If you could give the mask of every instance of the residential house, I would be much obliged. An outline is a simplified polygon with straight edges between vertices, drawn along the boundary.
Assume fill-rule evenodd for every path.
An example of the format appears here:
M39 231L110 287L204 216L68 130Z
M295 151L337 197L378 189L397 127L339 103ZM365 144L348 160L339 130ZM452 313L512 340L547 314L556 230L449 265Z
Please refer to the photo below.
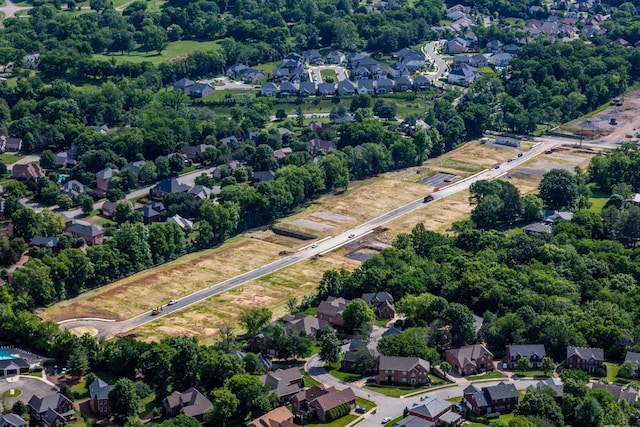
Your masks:
M477 35L473 32L468 32L464 34L464 38L467 42L469 47L474 47L477 45L478 39Z
M383 319L383 318L390 319L394 318L396 313L394 303L394 299L392 295L385 291L374 293L364 293L361 298L366 302L373 307L377 317Z
M132 203L128 201L124 200L120 200L113 202L106 200L103 204L101 208L102 215L109 218L114 217L117 205L117 204L122 203L126 203L133 207Z
M243 71L240 77L243 83L248 84L254 83L258 81L263 80L266 76L265 72L261 70L251 68L247 68L247 69Z
M485 371L487 369L492 368L494 356L483 344L474 344L454 349L446 350L446 360L457 373L461 375L468 375Z
M101 170L95 174L96 184L96 188L100 191L105 193L108 191L111 181L119 172L118 170L108 167Z
M17 153L21 151L22 147L22 139L15 137L0 136L0 146L2 146L4 151L11 153Z
M542 222L546 224L552 225L553 224L560 221L571 221L574 215L571 211L567 211L543 210L543 217Z
M91 410L96 414L104 416L110 414L109 392L113 389L114 386L108 384L99 378L96 378L89 386L89 397L90 395L89 403Z
M174 223L184 231L188 231L193 230L194 226L193 222L185 218L184 218L178 214L175 214L174 216L167 218L167 222L172 222Z
M214 146L203 144L199 144L194 146L185 146L181 148L181 154L193 162L201 162L204 154L207 148Z
M600 368L604 360L604 350L601 348L591 348L568 346L567 349L567 356L566 360L567 368L572 369L581 369L593 374Z
M283 317L284 328L288 330L299 331L304 331L309 338L315 339L323 328L329 324L328 322L318 319L316 316L306 315L299 313L294 316L288 315Z
M284 81L288 81L290 72L288 68L284 67L279 67L273 70L272 79L274 83L280 83Z
M495 39L490 41L485 45L486 50L492 53L496 53L500 51L504 44L500 41Z
M328 411L345 403L349 405L352 410L356 408L356 396L352 388L349 387L339 391L335 389L330 390L328 393L323 394L308 403L309 412L314 412L319 420L324 422L328 421L326 416Z
M322 384L319 384L303 390L302 390L293 396L291 400L292 413L297 415L301 412L309 412L309 403L316 399L318 397L322 395L330 392L336 388L332 387L329 387Z
M262 96L273 97L277 95L278 90L276 84L272 82L265 82L261 87L261 94Z
M375 91L374 89L373 80L367 79L363 79L365 80L358 80L357 85L358 83L358 94L363 94L374 95Z
M267 171L254 171L252 175L252 181L255 182L267 182L273 180L275 177L275 173L272 169Z
M77 221L68 227L67 226L66 232L70 233L73 237L78 238L83 238L87 243L91 245L102 244L104 239L104 232L102 228L94 224L82 221Z
M378 342L374 340L368 341L356 338L350 339L349 349L345 352L341 363L344 370L353 371L355 367L354 366L359 353L359 349L366 348L376 359L379 357L379 353L377 347Z
M371 78L371 74L370 70L366 67L362 66L361 66L354 68L352 71L353 78L357 81L358 80L370 79Z
M498 53L489 57L488 62L492 65L496 67L503 67L508 66L512 59L513 59L513 55L512 55L508 53Z
M471 55L469 62L469 66L470 65L477 68L484 67L488 65L488 61L486 57L483 55L478 53L478 54Z
M307 81L309 77L308 73L305 69L301 67L297 67L291 71L290 81L296 84L299 84L300 82Z
M394 82L388 78L382 77L377 80L376 84L377 88L376 89L376 93L381 94L385 94L393 92Z
M42 248L54 249L57 245L59 241L59 237L33 236L30 242L30 246L34 246Z
M488 413L503 412L510 412L516 408L518 399L518 392L514 384L510 383L501 382L494 386L484 387L479 389L474 385L470 385L464 389L463 401L466 407L477 415L483 415Z
M299 367L295 367L284 370L280 368L274 372L261 376L260 380L278 395L281 404L288 404L292 397L300 391L304 386L304 381L301 373Z
M231 135L231 136L223 138L219 140L219 144L229 146L227 147L233 148L238 142L239 141L237 137L233 135Z
M463 64L465 64L470 65L470 61L471 55L467 54L454 54L453 59L452 67L453 69L457 69Z
M56 153L56 165L60 168L73 168L76 164L75 155L67 151Z
M533 223L523 227L523 231L528 234L535 233L551 233L551 225L540 222L536 222L538 223Z
M410 74L409 70L406 65L399 62L396 62L389 66L388 73L391 77L396 78L402 76L409 76Z
M161 198L168 194L173 193L184 192L188 191L189 187L184 184L180 184L175 177L171 178L167 178L161 181L150 190L151 197Z
M59 424L65 424L76 419L75 413L73 409L73 404L69 399L60 393L56 393L41 398L35 394L28 400L27 407L32 423L41 427L53 427Z
M330 141L326 141L318 138L315 138L307 142L309 145L309 149L312 154L317 152L321 150L327 152L332 151L336 151L337 147L334 143Z
M0 427L26 427L27 423L21 416L11 413L0 416Z
M305 59L306 63L310 65L323 65L323 57L318 50L314 49L303 51L302 55Z
M273 363L272 362L270 358L266 357L261 353L259 355L258 353L258 358L262 366L265 370L266 371L270 371L272 368ZM230 354L235 356L242 360L244 360L246 356L246 353L241 351L232 351Z
M378 64L376 64L371 67L371 77L374 81L382 77L384 77L388 75L388 68Z
M334 96L336 91L335 84L333 83L320 83L318 86L318 92L320 96L325 97L329 97Z
M173 417L182 414L195 418L199 421L203 422L204 415L208 409L212 407L212 403L195 388L191 387L182 393L175 391L164 399L162 402L167 415Z
M325 301L321 301L318 307L317 314L318 319L337 326L342 326L344 323L342 316L344 310L349 301L341 297L337 298L330 295Z
M395 81L395 85L394 89L398 92L402 92L410 90L412 88L413 84L410 78L406 76L400 76L402 77L398 77Z
M299 92L301 97L315 96L317 91L317 87L315 82L301 82L299 86Z
M506 354L505 359L507 362L510 369L515 369L518 362L522 357L527 357L531 363L532 367L537 369L541 366L542 360L546 355L545 349L543 344L512 345L506 345Z
M38 179L45 176L45 172L38 164L34 163L27 164L14 164L12 170L12 177L15 179Z
M231 66L225 71L225 76L230 78L233 79L240 79L240 78L246 69L250 68L241 63L236 63Z
M468 49L468 41L461 37L457 37L444 43L444 52L450 54L458 54L466 52Z
M640 353L627 351L625 358L625 362L628 361L634 364L635 365L636 375L637 377L640 373Z
M591 384L593 389L603 389L609 391L618 402L624 400L631 404L635 404L638 400L639 395L637 390L631 386L627 385L611 384L607 384L599 382Z
M0 374L5 377L18 375L22 373L28 373L30 368L30 364L25 359L21 358L13 358L11 359L0 360Z
M156 211L151 205L146 205L136 210L141 213L143 220L144 224L148 225L157 222L161 222L161 216L160 212Z
M470 84L477 78L481 76L477 69L469 65L462 64L459 69L451 71L447 76L447 80L451 83L465 86Z
M174 90L179 91L181 91L187 93L190 87L194 85L196 83L186 78L182 78L175 82L173 86Z
M345 54L339 51L333 51L328 54L327 55L327 62L330 64L342 64L346 59Z
M419 90L428 90L431 84L430 80L425 76L423 75L419 75L415 77L414 82L414 90L418 91Z
M543 392L547 389L551 389L553 391L555 400L559 400L563 397L564 393L564 386L562 380L559 378L551 377L539 381L534 385L528 387L527 390L531 389L539 392Z
M355 87L354 85L351 81L347 80L343 80L338 83L338 87L337 90L339 95L344 96L353 96L355 93Z
M203 185L196 185L188 191L189 194L193 194L196 199L199 200L205 200L209 199L212 194L212 189L207 187Z
M440 422L458 424L461 420L461 416L451 412L452 408L452 404L444 399L437 397L425 397L425 400L421 400L421 403L417 403L408 410L409 416L413 416L431 423L434 425Z
M298 425L293 422L294 417L290 410L285 406L281 406L256 419L247 425L247 427L298 427Z
M274 153L274 157L279 160L282 160L292 153L292 148L290 147L284 147L273 151L275 152Z
M288 68L291 70L297 68L303 67L308 65L305 58L301 55L297 53L291 53L282 60L281 66Z
M378 383L389 384L396 384L417 385L429 383L429 377L430 367L429 362L417 357L404 357L380 356L378 364Z
M292 83L288 81L283 81L280 85L280 97L284 98L297 96L298 90L296 86Z
M413 49L408 48L404 48L396 52L392 55L396 58L407 67L410 71L414 71L417 69L422 68L426 66L426 59L424 55L420 52Z
M64 183L60 188L61 194L65 194L74 199L80 195L83 194L89 190L89 187L83 184L76 180L69 180Z
M138 176L142 168L146 162L143 160L138 160L140 161L131 162L124 166L122 170L128 169L132 170L136 176Z
M504 53L508 53L515 56L518 52L520 48L518 45L514 44L510 44L503 46L502 50Z

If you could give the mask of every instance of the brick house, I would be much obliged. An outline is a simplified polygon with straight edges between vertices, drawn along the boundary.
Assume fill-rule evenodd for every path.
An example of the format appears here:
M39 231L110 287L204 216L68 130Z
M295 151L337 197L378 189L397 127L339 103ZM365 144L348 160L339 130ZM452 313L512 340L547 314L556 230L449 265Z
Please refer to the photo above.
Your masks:
M297 427L293 420L294 416L288 408L284 406L281 406L267 413L248 424L247 427Z
M510 369L515 369L518 362L522 357L527 357L531 363L533 368L537 368L541 367L542 359L547 355L543 344L530 344L528 345L506 345L506 354L505 359L507 362Z
M304 381L302 375L298 367L294 367L285 370L279 369L275 371L261 376L260 380L279 396L281 404L286 404L290 401L292 396L299 392L304 386Z
M28 411L32 422L36 425L42 427L54 427L60 424L65 424L76 419L72 402L66 397L60 393L56 393L41 398L34 394L30 399L27 404Z
M65 231L69 233L74 237L77 238L81 237L90 245L102 244L104 239L104 232L102 228L94 224L83 222L78 221L68 227Z
M149 191L152 197L161 198L170 193L187 192L189 188L187 185L179 183L177 179L175 178L167 178L161 181Z
M200 144L195 146L185 146L181 148L181 153L188 159L195 162L201 162L203 155L208 147L212 147L214 146L204 144Z
M318 306L317 315L318 319L332 324L338 326L342 326L344 322L342 314L349 301L342 298L338 298L329 296L326 301L322 301Z
M604 350L601 348L589 348L568 346L567 349L567 359L566 357L567 368L572 369L579 369L584 370L590 373L595 373L601 366L604 360Z
M101 191L106 193L109 188L111 180L118 174L119 170L108 167L100 171L95 174L96 186L97 190Z
M173 417L182 414L195 418L202 422L206 411L213 406L211 402L195 388L192 387L182 393L175 391L164 399L162 402L167 415Z
M326 416L328 411L345 403L349 405L352 410L356 408L356 395L350 387L337 392L335 388L328 392L318 397L309 403L309 410L315 412L319 421L327 421Z
M468 375L480 372L492 367L494 355L482 344L474 344L446 351L446 360L456 372L462 375Z
M393 296L388 293L383 291L384 292L370 293L366 293L362 294L362 299L370 305L372 306L377 317L381 319L392 319L395 317L396 313Z
M12 172L12 177L15 179L37 179L41 178L45 176L45 172L38 164L34 163L27 164L17 164L13 165Z
M380 356L378 366L378 383L404 384L413 385L425 384L429 382L429 377L430 367L429 362L417 357L406 357Z
M96 378L89 386L89 393L90 397L89 404L91 409L95 414L104 415L110 414L109 392L113 389L113 386L108 384L99 378Z
M518 400L518 392L514 384L501 382L494 386L484 387L480 389L473 385L469 385L464 391L463 401L466 407L472 411L475 415L483 415L488 413L503 412L508 412L512 411L516 408Z

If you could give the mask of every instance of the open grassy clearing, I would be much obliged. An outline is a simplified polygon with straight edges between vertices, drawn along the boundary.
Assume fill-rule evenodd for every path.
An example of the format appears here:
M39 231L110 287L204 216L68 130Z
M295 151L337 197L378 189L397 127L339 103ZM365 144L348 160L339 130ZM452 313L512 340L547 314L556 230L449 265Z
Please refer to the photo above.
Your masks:
M278 258L278 254L283 248L274 244L239 236L228 241L221 250L214 249L187 255L167 264L151 269L83 294L73 299L58 303L50 307L41 315L44 319L54 321L80 317L96 317L122 320L165 303L171 299L180 297L268 263Z
M188 54L198 51L216 51L220 49L219 44L215 41L203 41L183 40L169 43L159 56L157 51L145 51L135 50L127 54L102 54L94 55L94 59L98 59L110 61L114 59L118 62L133 62L138 63L148 61L157 65L166 61L172 58L183 57Z
M151 341L167 336L184 335L197 336L201 342L211 343L211 339L218 331L219 326L226 323L234 325L239 314L248 307L257 306L267 307L273 311L275 319L286 314L286 302L292 296L300 298L313 292L322 276L323 272L328 269L354 269L359 263L344 257L342 249L314 260L307 260L248 283L244 285L170 315L163 317L130 332L140 340Z
M8 153L3 153L1 154L0 155L0 161L6 164L6 165L10 165L16 162L23 157L21 156Z

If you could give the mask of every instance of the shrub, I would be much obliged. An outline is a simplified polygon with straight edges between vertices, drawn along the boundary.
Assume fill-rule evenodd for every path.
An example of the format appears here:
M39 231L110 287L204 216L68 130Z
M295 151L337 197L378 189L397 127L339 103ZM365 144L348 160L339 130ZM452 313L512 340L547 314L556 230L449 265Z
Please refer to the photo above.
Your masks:
M601 365L596 371L594 375L594 376L599 377L606 377L607 375L607 366L605 365Z

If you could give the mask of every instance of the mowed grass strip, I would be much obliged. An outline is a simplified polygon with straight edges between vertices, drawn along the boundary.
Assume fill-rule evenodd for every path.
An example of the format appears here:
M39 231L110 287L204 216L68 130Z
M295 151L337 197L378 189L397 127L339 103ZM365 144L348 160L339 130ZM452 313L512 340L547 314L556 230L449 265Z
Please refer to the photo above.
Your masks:
M132 62L137 63L146 62L150 62L156 65L167 61L168 59L182 57L197 51L219 51L220 45L215 41L205 41L183 40L182 41L170 42L160 55L155 51L151 51L135 50L129 53L122 54L118 53L112 54L98 54L94 55L94 59L110 61L114 58L116 62Z
M340 249L319 258L306 260L258 279L249 282L234 289L200 302L180 311L160 318L155 321L142 326L130 332L133 336L144 341L155 341L166 336L186 335L195 336L202 342L210 343L212 338L217 334L221 325L230 324L236 327L236 333L244 333L237 325L237 318L242 311L250 307L266 307L273 311L275 319L287 314L286 303L292 297L301 298L314 292L325 270L355 269L361 263L349 259L343 256L343 251Z

